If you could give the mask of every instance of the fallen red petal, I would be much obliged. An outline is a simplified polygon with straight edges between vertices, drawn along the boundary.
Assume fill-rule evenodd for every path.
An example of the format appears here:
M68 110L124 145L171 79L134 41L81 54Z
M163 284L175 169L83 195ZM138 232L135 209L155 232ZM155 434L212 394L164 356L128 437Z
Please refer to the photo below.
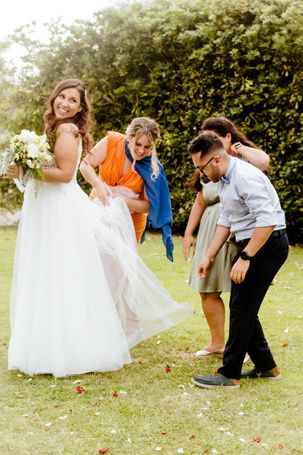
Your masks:
M109 451L111 449L109 448L103 448L99 449L98 455L99 454L100 455L105 453Z
M258 443L260 443L262 439L259 437L254 437L253 440L253 442Z
M116 392L114 392L113 394L112 392L112 397L117 397L120 395Z
M167 365L165 369L166 374L167 373L170 373L171 371L171 369L169 365Z
M285 343L281 346L285 348L289 346L289 343Z
M81 386L77 386L76 389L76 393L80 393L78 394L85 392L85 388Z

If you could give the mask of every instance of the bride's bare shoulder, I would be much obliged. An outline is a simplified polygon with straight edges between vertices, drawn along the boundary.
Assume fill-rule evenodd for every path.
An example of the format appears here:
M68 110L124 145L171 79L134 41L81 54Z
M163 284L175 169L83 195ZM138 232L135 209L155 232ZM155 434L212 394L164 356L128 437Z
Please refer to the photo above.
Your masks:
M79 131L78 126L72 123L62 123L57 129L57 135L59 135L62 133L67 133L75 135L76 137L79 135Z

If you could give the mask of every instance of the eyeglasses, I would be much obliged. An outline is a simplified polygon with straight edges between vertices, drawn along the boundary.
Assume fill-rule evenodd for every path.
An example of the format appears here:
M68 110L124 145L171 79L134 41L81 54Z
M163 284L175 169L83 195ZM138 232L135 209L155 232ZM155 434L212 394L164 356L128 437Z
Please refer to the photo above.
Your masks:
M208 164L216 157L214 156L210 158L207 163L203 166L196 166L196 170L197 169L202 173L204 177L208 179L208 176L204 173L204 169L208 166Z

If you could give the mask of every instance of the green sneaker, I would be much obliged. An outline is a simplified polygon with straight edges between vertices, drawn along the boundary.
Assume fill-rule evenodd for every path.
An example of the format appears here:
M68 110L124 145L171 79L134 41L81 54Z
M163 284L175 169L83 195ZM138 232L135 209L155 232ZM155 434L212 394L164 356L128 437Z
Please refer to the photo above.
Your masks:
M274 368L263 372L259 371L255 368L251 370L245 371L241 373L241 378L245 378L254 379L263 378L273 380L280 380L282 377L280 371L278 367L274 367Z
M206 375L193 377L192 379L192 383L197 386L203 388L214 388L221 387L233 389L239 389L240 387L240 382L238 379L228 378L223 375L224 374L218 373L216 373L212 375Z

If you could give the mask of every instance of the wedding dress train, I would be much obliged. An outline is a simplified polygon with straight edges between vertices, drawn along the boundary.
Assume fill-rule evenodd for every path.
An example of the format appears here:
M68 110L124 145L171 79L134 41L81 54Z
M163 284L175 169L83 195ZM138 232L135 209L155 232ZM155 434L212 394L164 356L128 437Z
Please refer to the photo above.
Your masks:
M103 206L98 199L92 202L76 182L76 171L70 183L44 183L33 180L27 183L17 238L11 298L11 336L9 345L8 366L11 370L17 369L29 374L52 374L57 377L88 372L114 371L131 362L130 348L139 342L190 317L192 313L191 305L176 303L161 283L138 256L132 220L125 202L120 198L111 199L109 205ZM81 155L81 144L79 150L79 162Z

